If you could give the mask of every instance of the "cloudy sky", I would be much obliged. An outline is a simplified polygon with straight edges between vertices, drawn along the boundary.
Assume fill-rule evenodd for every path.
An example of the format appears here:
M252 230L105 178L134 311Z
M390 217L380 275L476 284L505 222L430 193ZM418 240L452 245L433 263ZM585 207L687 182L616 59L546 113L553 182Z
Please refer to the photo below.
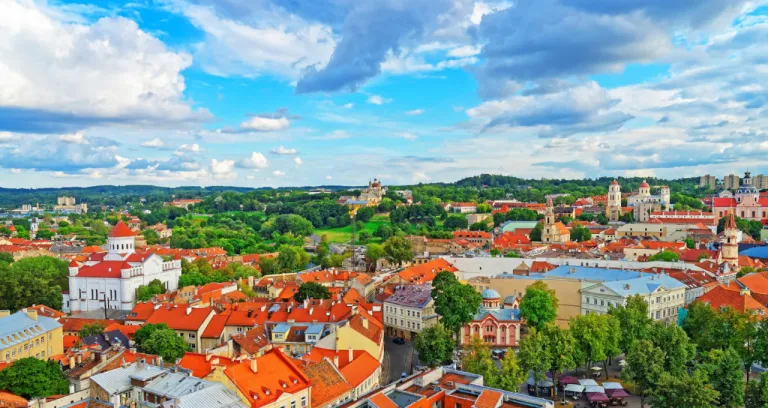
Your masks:
M426 0L196 0L70 1L0 0L0 187L74 186L104 184L213 185L268 186L338 184L359 185L376 175L388 185L450 180L483 173L508 174L526 177L572 178L624 175L672 177L768 170L768 1L720 0Z

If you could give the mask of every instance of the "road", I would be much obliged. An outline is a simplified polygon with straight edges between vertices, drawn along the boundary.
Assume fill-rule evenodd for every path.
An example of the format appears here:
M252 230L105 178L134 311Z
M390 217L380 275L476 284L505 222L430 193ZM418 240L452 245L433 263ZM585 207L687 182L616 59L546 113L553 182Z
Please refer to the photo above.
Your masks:
M409 374L412 372L413 362L413 343L409 341L402 345L395 344L392 337L386 336L384 340L385 342L385 359L387 359L384 364L386 369L387 365L389 374L387 383L392 382L400 378L402 372Z

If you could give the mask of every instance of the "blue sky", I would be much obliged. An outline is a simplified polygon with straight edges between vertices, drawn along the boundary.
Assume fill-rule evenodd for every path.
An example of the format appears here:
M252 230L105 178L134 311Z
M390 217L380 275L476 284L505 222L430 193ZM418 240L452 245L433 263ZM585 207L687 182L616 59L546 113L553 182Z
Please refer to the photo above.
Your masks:
M425 3L402 0L322 0L286 2L275 0L218 0L60 1L10 0L0 3L0 187L28 187L117 184L278 186L336 184L359 185L376 176L388 184L448 181L482 173L508 174L525 177L571 178L626 175L674 177L766 171L768 108L768 6L765 1L723 0L618 2L611 0L431 0Z

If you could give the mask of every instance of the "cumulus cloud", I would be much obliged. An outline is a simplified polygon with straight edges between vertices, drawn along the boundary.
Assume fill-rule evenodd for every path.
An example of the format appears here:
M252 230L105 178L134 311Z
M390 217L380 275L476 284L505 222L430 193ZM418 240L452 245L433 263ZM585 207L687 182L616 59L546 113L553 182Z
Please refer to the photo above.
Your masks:
M420 115L424 113L424 109L413 109L415 110L410 110L405 112L405 114L411 116L415 116Z
M273 175L279 177L285 176L286 173L282 171L278 170L274 170L276 171L273 171Z
M379 95L371 95L367 100L368 104L380 105L391 102L392 100L388 98L385 98Z
M299 157L295 157L294 160L296 167L298 167L302 165L303 163L302 159Z
M332 180L332 176L328 175L324 178L327 180Z
M346 109L350 109L355 106L354 105L353 103L348 103L343 105L343 107Z
M86 140L84 132L80 131L75 133L70 134L66 134L59 136L59 141L64 143L77 144L88 144L88 141Z
M272 155L273 154L280 155L294 155L298 153L297 149L292 149L286 148L282 145L277 148L271 150Z
M117 144L110 140L94 137L90 138L87 143L67 142L60 140L61 136L73 137L71 135L51 136L42 136L31 134L24 134L9 148L0 149L0 166L7 168L28 169L34 169L40 171L56 171L71 172L87 168L108 168L117 166L119 162L117 158ZM79 140L75 136L73 140ZM84 140L84 136L80 136Z
M140 29L135 22L121 17L100 19L91 24L66 22L55 7L32 1L10 0L5 2L0 17L0 31L9 34L0 46L0 128L18 131L52 133L78 130L92 125L110 123L163 124L205 120L211 117L206 110L193 108L184 96L185 84L181 72L191 64L191 57L183 53L171 51L159 40ZM115 63L118 55L120 63Z
M242 160L238 163L239 167L250 169L264 169L268 167L268 161L262 153L258 152L252 152L250 156Z
M241 128L254 131L276 131L285 129L289 127L290 123L287 118L283 117L279 118L270 118L255 116L241 123Z
M149 140L142 143L142 146L155 148L164 147L165 145L164 141L159 138L156 138Z
M211 159L210 169L212 174L215 179L234 179L238 175L234 171L235 162L232 160L223 160Z

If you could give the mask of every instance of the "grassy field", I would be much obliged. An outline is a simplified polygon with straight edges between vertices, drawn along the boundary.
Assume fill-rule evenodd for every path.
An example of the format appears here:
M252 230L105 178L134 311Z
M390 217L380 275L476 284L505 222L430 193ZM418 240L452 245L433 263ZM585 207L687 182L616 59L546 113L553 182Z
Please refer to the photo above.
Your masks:
M329 228L315 229L315 232L318 236L327 235L328 239L330 243L341 243L348 242L351 238L352 229L351 224L347 226L338 228ZM385 224L389 224L389 217L385 215L375 215L371 220L365 223L363 229L373 233L375 232L379 225ZM379 238L374 238L371 242L376 242Z

